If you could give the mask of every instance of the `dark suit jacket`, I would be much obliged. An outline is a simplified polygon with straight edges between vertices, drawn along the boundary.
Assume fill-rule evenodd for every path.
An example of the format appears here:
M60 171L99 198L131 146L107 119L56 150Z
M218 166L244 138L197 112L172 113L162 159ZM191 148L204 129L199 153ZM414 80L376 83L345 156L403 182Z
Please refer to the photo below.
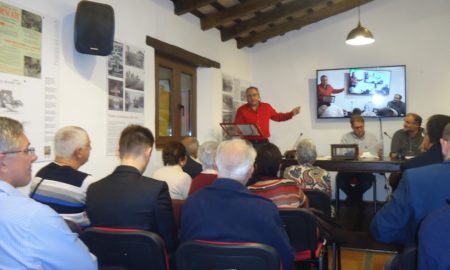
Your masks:
M90 185L87 192L86 206L86 210L92 226L110 227L117 228L131 228L147 230L157 233L163 238L169 251L174 251L177 244L177 230L172 209L171 200L166 182L156 180L143 176L136 168L129 166L118 166L113 173L102 179Z
M416 238L419 225L424 218L433 211L447 205L447 201L450 197L450 160L442 163L411 169L405 171L397 189L394 192L391 200L384 205L376 214L372 220L371 227L372 234L376 240L387 243L398 243L406 246L410 246L417 243Z
M442 151L440 143L436 143L427 151L409 160L407 160L402 164L401 165L401 170L403 171L407 169L415 168L442 162L443 158Z
M196 240L203 240L233 242L252 242L263 243L274 247L277 251L285 269L291 269L293 261L293 250L291 247L277 208L274 203L270 200L251 193L241 184L234 180L221 178L216 180L213 184L202 189L192 194L186 201L182 208L181 227L181 241Z
M202 165L193 159L191 156L187 155L187 160L186 164L183 168L183 171L190 175L192 179L199 174L202 170Z

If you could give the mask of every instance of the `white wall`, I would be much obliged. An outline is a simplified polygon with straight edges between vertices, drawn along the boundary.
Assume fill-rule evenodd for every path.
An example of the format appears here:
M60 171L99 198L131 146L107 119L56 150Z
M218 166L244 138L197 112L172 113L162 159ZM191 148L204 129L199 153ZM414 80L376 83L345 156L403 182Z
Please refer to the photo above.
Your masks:
M435 113L450 114L450 86L447 80L450 75L450 40L445 29L450 28L450 0L431 0L425 3L419 0L375 0L361 7L361 23L373 32L376 40L374 44L358 47L346 45L344 41L347 35L357 24L357 8L306 27L300 30L290 32L281 37L274 38L247 51L251 54L254 83L260 86L261 96L280 111L287 111L296 105L302 105L302 113L289 122L272 124L271 128L272 136L271 140L283 150L292 148L299 133L303 132L305 137L314 139L318 146L319 155L330 155L330 143L338 143L342 135L350 130L349 120L317 120L315 109L315 69L406 64L407 68L407 93L408 111L419 113L425 119ZM383 127L390 135L402 126L402 119L395 120L383 120ZM369 120L365 129L379 135L379 124L377 120ZM384 144L385 153L389 152L390 140L385 137Z
M138 47L145 48L146 73L145 90L145 125L154 131L155 127L154 107L155 103L154 74L154 50L145 44L146 36L149 35L166 42L219 62L222 66L221 70L198 68L198 136L201 141L217 139L220 133L221 107L222 102L221 93L221 71L238 75L242 78L250 80L250 60L247 52L237 49L234 40L223 44L217 30L201 31L198 18L189 14L181 16L174 15L172 2L165 0L106 0L101 2L106 3L112 6L115 12L115 39ZM106 150L106 110L107 106L106 75L106 57L84 55L76 52L73 45L74 15L79 1L73 0L42 0L38 1L4 0L8 3L43 15L47 15L60 20L61 28L60 109L60 126L71 125L78 125L86 129L90 135L93 147L89 162L80 169L100 178L111 172L118 163L117 157L112 156L105 156ZM151 175L155 168L162 166L161 155L160 151L155 151L145 175ZM34 172L45 164L34 165Z

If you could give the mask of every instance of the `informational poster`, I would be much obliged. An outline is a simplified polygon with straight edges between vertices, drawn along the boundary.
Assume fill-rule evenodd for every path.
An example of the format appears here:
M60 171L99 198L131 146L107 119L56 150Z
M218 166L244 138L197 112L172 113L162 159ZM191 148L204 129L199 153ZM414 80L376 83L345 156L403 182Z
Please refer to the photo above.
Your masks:
M46 161L53 158L53 137L58 125L59 114L58 109L59 70L60 52L59 21L26 9L26 8L13 6L4 2L0 2L0 115L15 119L23 123L31 144L36 150L38 161ZM42 65L41 59L45 59L45 65Z
M41 78L42 74L41 60L43 21L43 17L34 13L0 2L0 72L26 76L37 78Z
M232 123L234 120L236 111L239 107L247 102L246 97L245 90L250 86L250 82L243 80L228 74L222 73L223 86L222 95L223 100L222 107L222 122L227 123Z
M107 112L108 117L107 124L107 155L116 155L118 142L122 130L130 124L136 124L143 125L144 121L144 94L145 78L144 59L145 57L144 50L119 42L115 41L112 53L108 57L108 74L107 78L108 94L108 105Z

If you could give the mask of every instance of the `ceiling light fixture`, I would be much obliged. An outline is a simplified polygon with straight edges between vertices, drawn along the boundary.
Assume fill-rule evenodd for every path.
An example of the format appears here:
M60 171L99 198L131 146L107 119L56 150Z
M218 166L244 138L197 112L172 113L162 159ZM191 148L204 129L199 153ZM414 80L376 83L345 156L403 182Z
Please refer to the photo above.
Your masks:
M372 33L366 28L361 25L360 20L360 6L358 6L358 23L357 27L351 30L347 37L346 42L349 45L365 45L373 43L375 40Z

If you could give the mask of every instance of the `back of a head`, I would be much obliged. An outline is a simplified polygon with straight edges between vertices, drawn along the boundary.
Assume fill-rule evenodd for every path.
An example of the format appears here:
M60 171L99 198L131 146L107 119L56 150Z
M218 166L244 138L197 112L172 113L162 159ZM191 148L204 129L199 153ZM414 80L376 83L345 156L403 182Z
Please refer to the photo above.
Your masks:
M181 143L185 146L187 153L191 156L197 157L198 147L199 149L199 143L196 137L186 137L181 140Z
M434 145L435 144L439 143L440 139L442 136L445 127L449 122L450 124L450 116L446 115L438 114L436 115L432 115L428 120L426 125L426 129L429 139L430 143Z
M184 160L186 157L186 149L182 143L178 142L170 142L164 146L162 153L163 162L165 166L168 165L174 165L179 164L180 160Z
M22 124L16 120L6 117L0 117L0 152L4 152L14 150L20 145L18 140L20 135L24 133Z
M67 126L59 129L56 133L54 139L55 157L65 159L71 159L74 152L77 148L80 148L86 145L88 141L88 135L86 131L82 128L77 126Z
M218 170L218 177L231 179L236 180L240 182L244 185L246 184L254 163L256 155L256 151L247 141L240 139L234 139L221 142L218 147L216 157L216 162Z
M138 156L142 154L149 148L153 147L154 142L154 138L152 132L148 128L138 125L130 125L124 129L121 134L119 142L119 150L120 158L123 158L127 156Z
M276 178L278 173L279 168L282 160L282 155L278 147L272 143L268 143L258 148L258 149L255 161L256 168L255 169L254 176L259 177L265 176L266 177L272 177Z
M198 152L198 158L202 164L203 169L214 169L215 167L215 159L217 148L219 144L218 142L214 141L208 141L200 145Z
M302 139L297 145L296 150L298 163L301 164L308 164L306 163L312 164L315 162L317 157L316 146L312 140L308 139Z

